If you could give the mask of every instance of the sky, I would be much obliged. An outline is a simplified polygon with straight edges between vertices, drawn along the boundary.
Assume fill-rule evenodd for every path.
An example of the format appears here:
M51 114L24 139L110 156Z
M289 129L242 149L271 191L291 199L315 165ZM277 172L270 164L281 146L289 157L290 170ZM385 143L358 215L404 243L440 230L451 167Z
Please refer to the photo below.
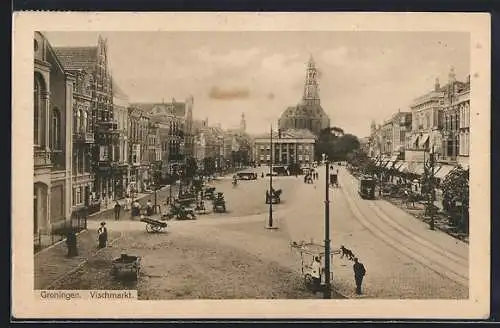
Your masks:
M450 68L454 67L457 79L463 81L470 72L470 46L468 33L446 32L360 32L331 31L321 32L232 32L178 32L44 32L52 46L95 46L99 34L108 40L109 62L114 80L129 97L131 102L158 102L172 100L182 101L192 94L194 98L194 118L208 120L210 125L220 123L223 128L234 128L239 125L241 114L245 113L248 132L257 134L269 131L270 123L274 124L285 109L298 103L302 97L307 61L312 55L320 73L319 81L321 104L331 120L331 125L341 127L346 132L362 137L368 136L371 120L380 123L399 110L408 112L411 100L432 90L437 77L443 86L447 81Z

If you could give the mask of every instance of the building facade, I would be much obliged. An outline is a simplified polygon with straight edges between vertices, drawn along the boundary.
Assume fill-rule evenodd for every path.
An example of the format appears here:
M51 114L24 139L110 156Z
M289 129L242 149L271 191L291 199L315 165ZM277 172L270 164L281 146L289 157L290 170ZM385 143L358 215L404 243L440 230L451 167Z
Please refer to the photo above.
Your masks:
M442 161L452 163L457 163L464 167L468 167L468 163L470 139L470 76L468 76L465 83L455 84L450 83L445 93L444 102L444 116L443 139L443 146L442 144L443 154Z
M130 175L129 164L129 143L128 138L129 132L128 130L130 125L128 109L129 105L129 97L121 90L117 84L113 82L113 113L114 121L117 127L118 133L118 145L115 156L117 174L115 186L115 198L119 199L125 197L130 180L129 173Z
M97 45L93 47L69 47L55 48L57 55L67 70L84 69L92 74L90 83L92 95L92 104L91 108L92 116L92 125L94 128L94 142L92 150L92 154L91 165L94 171L95 180L91 197L97 199L106 204L110 203L115 197L115 188L122 176L122 168L116 165L116 161L119 141L119 133L113 117L113 89L108 60L108 48L106 40L99 36L97 41Z
M271 148L271 139L269 135L265 136L256 137L254 142L255 160L258 164L268 165L272 162L273 164L288 165L295 163L298 163L302 165L310 165L314 160L314 146L317 138L313 133L306 129L290 129L277 133L273 132L272 141L272 151Z
M73 135L73 92L74 76L65 71L53 48L43 34L35 31L34 40L34 101L33 116L34 120L33 139L34 165L33 206L34 214L33 223L35 236L45 234L67 223L71 216Z
M320 134L321 130L330 127L330 119L322 107L319 94L318 72L314 61L311 55L307 67L303 95L300 103L294 106L289 107L283 112L278 121L278 125L280 130L295 129L307 129L317 136Z
M176 174L184 169L187 157L194 157L195 139L195 131L193 121L193 114L194 98L190 95L184 102L180 102L173 99L169 102L153 103L132 103L134 107L139 109L151 117L154 121L163 123L162 127L168 125L168 146L164 145L163 154L168 154L166 159L162 161L162 169L165 174ZM167 131L163 130L160 134L165 135Z
M73 152L72 156L73 160L72 169L72 216L77 216L84 211L85 207L89 205L90 197L91 193L94 188L94 173L91 164L92 154L92 150L94 143L94 128L92 120L92 96L91 85L92 75L85 69L71 70L71 72L75 77L75 83L73 89Z

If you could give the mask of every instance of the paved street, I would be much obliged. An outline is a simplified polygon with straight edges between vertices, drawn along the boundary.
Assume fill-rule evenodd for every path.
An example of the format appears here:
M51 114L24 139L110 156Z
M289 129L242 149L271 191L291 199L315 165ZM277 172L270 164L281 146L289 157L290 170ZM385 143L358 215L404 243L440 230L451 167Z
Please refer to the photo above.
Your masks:
M253 282L255 288L263 288L257 284L280 286L271 293L257 293L246 285L231 279L242 279L237 275L228 277L227 284L236 284L245 297L257 297L272 298L277 295L285 298L312 297L300 289L300 258L289 250L289 241L312 240L321 242L324 238L324 168L320 168L320 179L313 184L304 184L301 177L278 177L274 179L274 187L283 189L283 203L274 207L274 213L280 229L271 231L264 228L268 215L268 207L263 201L269 178L261 179L260 173L264 168L256 168L260 178L256 181L242 181L234 188L231 183L231 179L221 178L213 182L217 189L224 192L228 205L229 213L200 215L197 221L169 221L168 233L151 235L146 233L143 222L127 220L108 220L108 230L123 235L119 241L100 256L117 256L122 252L144 256L143 267L144 279L140 279L138 287L144 298L205 298L238 297L218 285L205 286L203 292L194 290L180 292L176 288L186 283L189 277L182 277L179 267L188 266L192 277L206 270L215 270L213 274L220 274L223 266L232 266L227 257L234 257L253 274L262 275L257 267L261 262L271 266L273 272L281 271L268 279L281 281L278 285L261 277ZM356 180L340 167L339 174L340 188L330 188L331 204L331 236L333 249L344 245L355 253L367 269L364 285L364 298L466 298L468 293L467 282L468 267L467 262L468 246L441 232L429 230L427 226L384 200L361 200L357 194ZM101 269L84 270L79 277L63 283L56 288L76 288L80 285L96 288L95 283L111 288L122 288L112 282L107 274L102 273L103 261L93 258L88 263L100 263ZM334 287L341 294L348 297L355 297L352 263L336 256L333 263ZM193 258L206 259L206 252L210 252L210 261L202 260L193 267ZM165 272L175 272L176 282L166 276ZM282 285L285 276L292 281L289 287ZM169 191L161 191L158 197L164 197ZM297 289L295 293L287 288ZM202 286L199 281L194 286ZM200 276L196 279L208 279Z
M438 231L430 231L426 225L385 201L381 200L361 200L357 193L357 182L342 166L339 170L340 188L330 189L331 209L331 237L333 249L343 245L353 251L367 269L364 285L365 297L393 298L468 298L468 245ZM298 198L303 202L301 206L296 206L287 218L287 228L292 239L299 240L324 240L324 166L320 170L320 182L313 185L302 185L300 192L309 197ZM352 263L336 257L334 261L335 286L346 296L353 296L353 282Z

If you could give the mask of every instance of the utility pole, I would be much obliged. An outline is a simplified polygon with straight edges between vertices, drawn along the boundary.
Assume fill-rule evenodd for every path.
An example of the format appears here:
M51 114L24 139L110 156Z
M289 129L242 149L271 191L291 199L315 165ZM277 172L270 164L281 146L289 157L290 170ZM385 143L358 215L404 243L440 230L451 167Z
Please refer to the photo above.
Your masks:
M329 195L329 164L325 154L324 157L324 164L326 165L325 184L325 280L324 299L330 299L331 297L330 267L330 217L329 208L330 204Z
M272 179L273 169L272 171L273 165L273 145L272 140L273 142L272 136L272 132L273 132L272 128L272 124L271 123L270 134L270 165L269 178L270 176L269 185L269 216L268 227L266 228L273 228L273 218L272 199L273 199L272 194L273 189L272 184Z

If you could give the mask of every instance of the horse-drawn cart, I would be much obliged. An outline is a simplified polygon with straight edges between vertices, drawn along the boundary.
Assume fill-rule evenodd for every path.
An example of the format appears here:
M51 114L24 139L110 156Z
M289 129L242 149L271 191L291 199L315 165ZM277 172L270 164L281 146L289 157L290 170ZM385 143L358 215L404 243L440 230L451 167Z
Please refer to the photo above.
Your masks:
M167 223L159 220L154 219L150 217L143 217L139 220L146 223L146 231L149 233L156 233L160 232L167 227Z
M137 256L132 256L125 254L121 254L121 256L112 260L112 269L111 273L115 279L120 279L131 278L137 280L139 275L141 258Z
M281 202L281 198L280 197L282 193L282 190L280 189L276 190L272 189L270 194L268 190L266 190L266 204L272 203L273 204L278 204Z
M226 204L223 193L219 191L213 200L213 211L217 213L222 213L226 212Z

